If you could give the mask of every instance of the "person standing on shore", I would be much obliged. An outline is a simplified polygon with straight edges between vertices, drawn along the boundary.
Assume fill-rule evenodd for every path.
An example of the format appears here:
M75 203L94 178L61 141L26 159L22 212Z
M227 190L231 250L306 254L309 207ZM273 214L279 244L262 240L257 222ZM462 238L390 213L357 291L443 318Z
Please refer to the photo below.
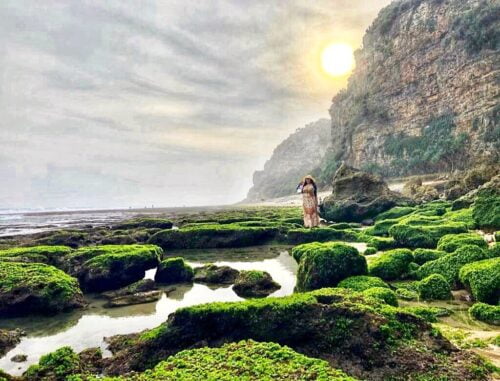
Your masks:
M310 228L319 226L318 204L317 191L317 187L315 182L312 176L308 175L307 174L297 188L297 192L302 193L303 201L304 226Z

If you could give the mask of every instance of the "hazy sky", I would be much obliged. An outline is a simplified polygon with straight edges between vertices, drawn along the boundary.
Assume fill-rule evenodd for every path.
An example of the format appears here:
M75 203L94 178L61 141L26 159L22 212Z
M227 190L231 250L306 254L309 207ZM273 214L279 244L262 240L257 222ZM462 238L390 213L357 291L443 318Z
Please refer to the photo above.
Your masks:
M143 1L1 0L0 5L0 180L0 208L19 208L165 206L216 204L238 201L244 197L250 185L253 171L261 168L275 146L297 128L326 116L332 96L346 84L346 78L329 79L319 68L319 51L331 42L343 42L359 48L363 33L387 0L272 1L268 0L196 1L185 0Z

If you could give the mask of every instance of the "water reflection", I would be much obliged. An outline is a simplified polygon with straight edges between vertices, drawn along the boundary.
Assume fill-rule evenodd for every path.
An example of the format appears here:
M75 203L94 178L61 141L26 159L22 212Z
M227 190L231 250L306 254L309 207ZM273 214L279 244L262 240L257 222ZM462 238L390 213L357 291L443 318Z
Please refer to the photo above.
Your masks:
M211 288L204 284L177 284L174 291L171 287L164 287L166 291L158 302L114 308L104 308L105 301L92 296L87 296L90 304L88 309L50 317L32 317L0 320L0 328L22 328L29 334L24 337L19 345L0 359L0 369L17 376L31 364L38 362L41 355L51 352L63 346L70 346L77 352L90 347L100 347L105 350L104 337L137 332L157 326L166 320L169 314L181 307L216 301L235 301L243 300L234 293L231 286ZM296 263L284 248L260 247L234 250L205 250L201 252L183 252L182 254L192 266L199 266L210 262L219 265L227 265L239 270L255 269L268 271L271 275L282 287L272 295L279 296L291 294L295 285ZM16 354L28 354L28 361L20 364L9 361ZM155 269L146 273L146 278L154 278ZM171 253L176 256L182 253Z

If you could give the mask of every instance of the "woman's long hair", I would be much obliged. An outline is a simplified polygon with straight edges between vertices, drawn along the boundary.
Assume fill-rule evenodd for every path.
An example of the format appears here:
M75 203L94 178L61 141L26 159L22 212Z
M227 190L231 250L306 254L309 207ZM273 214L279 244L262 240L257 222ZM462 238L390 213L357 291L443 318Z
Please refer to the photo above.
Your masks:
M309 179L311 183L312 184L314 189L314 194L316 198L317 196L317 187L316 183L314 179L311 175L308 175L303 178L302 182L303 188L306 184L306 179Z

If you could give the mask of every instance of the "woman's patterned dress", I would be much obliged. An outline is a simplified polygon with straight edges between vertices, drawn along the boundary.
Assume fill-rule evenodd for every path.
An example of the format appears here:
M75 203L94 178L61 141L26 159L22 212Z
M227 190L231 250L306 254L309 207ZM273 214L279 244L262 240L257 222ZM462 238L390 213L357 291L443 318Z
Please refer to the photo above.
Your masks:
M308 184L303 187L302 191L303 199L304 224L305 227L314 227L319 226L319 217L317 209L318 207L316 199L314 192L314 188L312 184Z

